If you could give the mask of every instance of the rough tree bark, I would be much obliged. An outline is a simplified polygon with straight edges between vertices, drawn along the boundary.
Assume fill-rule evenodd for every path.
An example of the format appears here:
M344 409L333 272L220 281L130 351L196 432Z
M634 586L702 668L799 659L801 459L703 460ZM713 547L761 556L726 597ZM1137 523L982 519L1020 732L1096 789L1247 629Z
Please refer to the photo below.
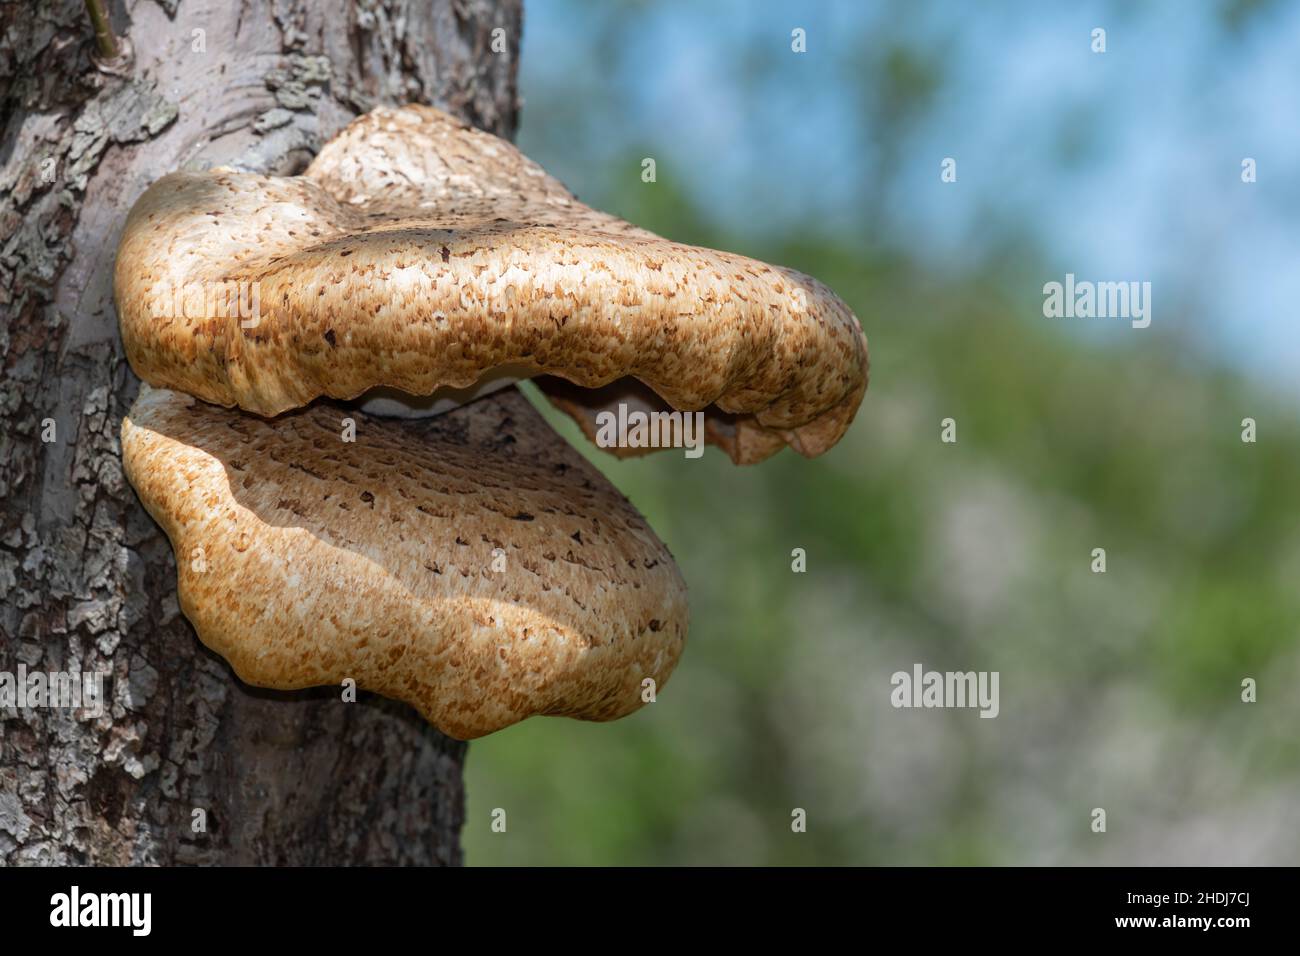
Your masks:
M118 76L92 63L92 29L81 0L0 2L0 346L4 354L0 397L0 671L109 670L109 710L97 721L50 708L0 711L0 861L19 864L459 863L464 746L431 730L406 706L371 697L340 707L336 689L280 694L249 689L199 643L177 607L172 549L123 479L117 432L139 385L123 358L110 292L114 250L127 209L152 180L176 168L226 164L259 171L297 172L320 145L354 116L380 103L431 102L499 135L512 135L516 117L515 68L521 24L520 0L109 0L112 26L133 44L134 62ZM492 52L496 28L504 29L505 54ZM206 811L206 833L193 830L196 808Z

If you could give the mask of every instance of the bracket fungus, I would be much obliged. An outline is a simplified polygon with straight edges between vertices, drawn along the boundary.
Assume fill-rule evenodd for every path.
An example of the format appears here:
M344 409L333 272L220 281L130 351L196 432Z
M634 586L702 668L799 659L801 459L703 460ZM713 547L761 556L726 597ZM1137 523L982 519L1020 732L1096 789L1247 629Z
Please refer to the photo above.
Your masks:
M867 343L852 312L823 285L799 273L740 256L674 243L585 206L512 145L427 106L377 109L348 125L297 177L269 177L226 168L168 174L149 188L130 211L118 251L114 292L128 359L145 384L121 431L126 474L178 552L180 604L201 638L251 684L285 690L355 679L359 686L408 701L443 732L470 739L540 713L612 720L641 706L643 680L664 684L680 656L687 625L685 586L670 554L631 505L550 428L510 382L529 377L591 436L596 415L619 404L705 414L705 438L740 464L760 461L787 445L810 457L830 448L848 428L867 386ZM355 420L355 440L340 439L340 421Z

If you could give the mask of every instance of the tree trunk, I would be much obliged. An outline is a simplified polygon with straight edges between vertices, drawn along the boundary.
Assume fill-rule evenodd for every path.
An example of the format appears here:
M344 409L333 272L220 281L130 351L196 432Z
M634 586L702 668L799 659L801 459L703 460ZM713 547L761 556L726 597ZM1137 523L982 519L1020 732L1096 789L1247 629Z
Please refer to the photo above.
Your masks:
M111 25L133 48L133 62L118 71L92 63L93 29L81 0L0 3L0 346L4 354L0 401L0 672L109 671L105 715L41 707L0 709L0 862L60 864L458 863L463 808L462 767L466 747L435 732L404 705L364 695L357 704L341 705L338 688L279 694L244 687L223 661L204 649L177 608L172 549L123 478L117 433L139 385L124 359L111 297L113 254L127 210L149 183L171 170L224 164L263 172L294 173L347 121L378 103L431 102L501 136L512 135L516 119L515 68L521 25L520 0L108 0Z

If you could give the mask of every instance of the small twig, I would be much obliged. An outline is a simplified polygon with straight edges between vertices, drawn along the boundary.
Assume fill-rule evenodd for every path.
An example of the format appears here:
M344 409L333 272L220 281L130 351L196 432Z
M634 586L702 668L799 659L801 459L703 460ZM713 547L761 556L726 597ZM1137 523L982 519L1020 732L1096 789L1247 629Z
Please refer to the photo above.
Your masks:
M118 41L112 31L102 0L85 0L86 10L93 24L96 43L100 58L106 61L116 60L119 54Z

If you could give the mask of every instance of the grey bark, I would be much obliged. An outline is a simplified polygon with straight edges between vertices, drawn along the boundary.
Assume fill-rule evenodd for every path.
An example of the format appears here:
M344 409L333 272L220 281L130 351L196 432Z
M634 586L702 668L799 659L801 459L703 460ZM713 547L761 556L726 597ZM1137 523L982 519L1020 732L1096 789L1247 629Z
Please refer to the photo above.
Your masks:
M258 171L295 172L347 121L376 104L431 102L501 136L514 133L516 64L521 25L520 0L109 0L114 32L132 41L134 60L121 76L93 64L92 30L81 0L25 1L0 5L0 350L4 356L0 394L0 671L109 671L109 707L97 721L50 708L0 711L0 862L23 864L457 863L464 802L461 773L466 748L429 728L406 706L365 695L355 704L342 704L337 688L277 694L242 686L225 663L202 647L177 607L172 549L123 478L117 431L139 386L124 359L110 293L114 251L126 212L148 183L173 169L225 164ZM504 28L505 54L491 50L495 28ZM194 832L195 810L206 813L206 832Z

